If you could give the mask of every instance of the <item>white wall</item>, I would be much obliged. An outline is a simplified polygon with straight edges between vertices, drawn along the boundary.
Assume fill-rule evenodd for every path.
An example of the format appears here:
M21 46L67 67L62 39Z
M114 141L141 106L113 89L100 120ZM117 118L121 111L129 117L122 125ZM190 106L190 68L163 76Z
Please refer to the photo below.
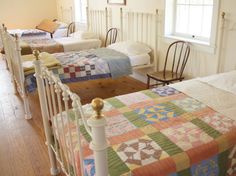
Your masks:
M221 0L220 11L226 11L226 26L224 34L223 47L221 58L223 61L221 65L224 71L228 71L236 68L236 7L236 0ZM186 68L186 72L189 76L193 77L202 76L213 74L217 72L218 64L218 58L217 54L219 49L216 45L216 53L210 53L206 51L199 50L199 48L192 47L190 59ZM164 22L164 18L165 0L127 0L127 5L122 7L126 8L124 9L129 9L134 11L147 12L152 12L154 13L157 8L160 12L160 29L159 40L160 46L159 44L160 52L159 50L160 58L160 68L163 62L166 50L169 44L163 36ZM119 27L120 22L119 21L119 10L120 6L112 5L107 5L107 0L89 0L89 4L91 8L98 9L102 9L108 6L112 8L113 14L113 23L114 27Z
M33 28L38 24L39 24L41 20L46 19L52 19L57 18L57 15L56 0L1 0L0 3L0 21L1 23L5 23L8 28L10 29L19 28L23 29L24 28Z

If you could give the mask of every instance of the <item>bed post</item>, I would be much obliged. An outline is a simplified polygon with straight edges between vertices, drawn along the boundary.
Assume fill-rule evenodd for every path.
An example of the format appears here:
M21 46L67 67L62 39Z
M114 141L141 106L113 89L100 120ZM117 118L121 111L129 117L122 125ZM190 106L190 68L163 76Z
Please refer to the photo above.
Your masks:
M86 9L87 21L87 31L91 30L90 29L90 22L89 9L87 5Z
M108 146L105 133L105 129L106 121L101 111L102 111L104 104L102 99L98 98L97 98L93 100L91 104L95 112L95 115L91 117L88 121L88 125L91 127L92 137L92 141L90 144L90 148L93 150L94 154L95 164L96 176L108 176L108 167L107 154L107 150Z
M12 48L11 44L9 43L9 39L7 33L7 29L4 25L3 32L3 43L5 55L5 58L7 70L9 70L11 76L11 80L13 84L14 90L15 95L17 93L16 84L14 78L12 66L12 59L10 59L14 56L12 56L13 54L12 52L14 51L11 50ZM11 47L11 49L10 49L9 45L10 46L11 46Z
M222 45L224 37L224 33L225 21L226 21L225 17L226 13L224 12L222 12L221 17L220 31L219 36L218 44L219 46L217 58L218 62L217 69L217 73L221 73L222 71L222 64L224 65L224 63L222 63L222 50L222 48L223 50Z
M124 9L120 8L120 25L121 37L121 41L123 41L123 10Z
M3 36L4 24L1 24L0 27L0 36L2 47L3 47L4 43L3 45L4 40L3 42ZM1 47L0 49L2 49ZM4 60L4 57L3 58Z
M10 56L7 56L7 52L6 49L7 51L6 47L10 46L9 45L8 42L8 38L6 37L7 35L7 28L3 23L3 35L4 33L3 37L3 41L4 39L6 43L7 42L6 44L8 45L3 47L5 47L4 49L6 62L7 70L10 70L11 73L12 69L11 71L9 67L10 62L9 64L9 58L6 58Z
M24 76L24 75L21 57L21 48L19 42L19 38L17 34L15 34L16 45L17 55L17 59L18 59L17 63L20 69L19 68L20 72L19 70L20 73L14 73L14 72L13 70L13 74L19 74L20 76L20 80L17 81L20 81L18 86L20 86L20 91L21 91L20 93L23 99L25 114L25 119L27 119L27 120L32 118L31 111L30 113L30 108L29 104L28 97L25 90L25 86L24 81L25 83ZM14 81L13 85L14 83L15 90L16 88L16 84ZM13 57L12 59L14 59Z
M159 62L158 51L158 36L159 38L158 33L158 26L159 28L158 23L158 14L159 16L158 12L159 13L158 9L156 9L155 22L155 44L154 59L154 71L158 71Z
M39 51L34 51L34 56L35 54L36 60L34 61L35 71L35 75L37 83L38 92L40 103L41 110L44 128L44 130L46 138L46 144L48 148L49 157L51 166L50 173L51 171L51 175L58 175L60 171L57 167L57 164L56 157L51 147L53 144L52 134L48 118L49 117L49 113L47 107L47 103L45 91L43 78L42 77L41 62L39 59Z
M108 17L109 19L108 12L108 8L106 6L105 10L105 14L106 26L106 33L108 30Z

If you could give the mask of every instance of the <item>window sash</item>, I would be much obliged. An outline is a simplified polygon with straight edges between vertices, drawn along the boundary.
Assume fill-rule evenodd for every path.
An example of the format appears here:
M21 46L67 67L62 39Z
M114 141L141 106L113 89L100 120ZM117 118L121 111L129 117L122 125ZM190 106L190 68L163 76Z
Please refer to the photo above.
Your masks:
M174 2L174 13L172 13L176 16L174 16L173 27L173 35L179 36L181 37L188 38L194 40L199 40L209 42L211 38L212 32L212 24L214 9L214 4L213 0L212 3L204 3L207 1L203 0L202 1L202 3L190 3L190 1L184 1L187 3L180 3L178 2L180 1L176 0ZM211 19L211 23L208 29L210 30L208 32L207 30L203 31L203 29L202 28L204 24L204 19L201 19L200 22L201 28L199 28L199 31L195 33L193 31L192 35L189 28L191 27L189 16L190 14L189 10L190 12L191 7L202 7L201 12L202 13L201 15L203 18L206 9L203 9L207 7L212 7L212 12L210 16L209 16ZM188 18L186 24L186 32L181 32L181 30L178 31L178 25L177 27L178 18L180 18L179 14L178 13L178 8L182 6L187 8ZM204 32L205 32L205 34L207 35L204 35ZM208 34L206 34L206 33L210 33ZM208 36L210 37L205 37ZM207 2L209 2L208 0Z

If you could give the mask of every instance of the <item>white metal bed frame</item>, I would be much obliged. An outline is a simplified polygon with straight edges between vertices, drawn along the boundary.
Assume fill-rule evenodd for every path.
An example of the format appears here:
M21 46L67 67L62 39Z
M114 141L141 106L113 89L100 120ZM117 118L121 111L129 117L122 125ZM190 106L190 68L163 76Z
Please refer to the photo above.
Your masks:
M9 69L10 75L11 73L11 77L14 87L14 92L16 93L18 92L21 97L22 97L24 106L25 118L25 119L29 119L31 118L31 114L29 106L29 103L27 95L25 88L25 79L24 72L22 64L21 55L21 48L19 43L20 41L18 35L13 36L8 33L6 27L2 32L3 36L3 40L5 53L5 57L7 61L7 65Z
M21 53L21 49L19 43L19 39L17 35L13 37L7 32L7 28L0 25L0 29L1 35L3 39L4 49L5 47L7 65L11 74L12 80L14 87L15 93L19 93L23 100L24 104L25 115L25 119L30 119L33 117L32 116L29 105L27 93L25 89L25 80L24 73L22 65ZM96 18L97 14L98 16L97 18L101 19L103 17L106 23L105 27L103 24L96 20L89 23L89 26L93 26L93 22L96 23L96 27L92 28L96 31L94 32L99 32L99 34L101 34L105 35L105 33L102 33L102 30L106 30L107 29L109 24L108 19L110 15L109 14L107 8L104 10L88 10L88 15L91 14L91 18ZM101 25L101 27L98 26Z
M158 11L154 14L149 13L131 12L124 12L121 8L120 12L121 22L121 32L122 40L131 40L138 41L144 43L146 42L153 50L153 60L151 64L137 67L134 67L134 69L139 68L151 67L156 66L157 58L157 31ZM7 55L6 53L7 58L8 66L12 76L12 80L17 84L14 84L15 88L15 92L19 92L23 100L25 109L25 119L31 119L32 117L28 101L28 99L24 84L25 84L25 80L24 75L21 58L21 50L19 46L19 39L13 37L7 32L5 27L3 31L3 36L7 50ZM95 21L103 27L96 26L90 24L94 24L89 22L89 26L97 32L102 32L104 26L103 26L104 22L106 23L105 27L108 28L109 22L108 17L109 19L109 13L107 7L104 11L98 10L94 10L88 11L88 15L92 19L88 21L95 22ZM144 36L142 33L140 36L138 28L141 27L141 32L146 32ZM101 18L105 16L106 20L102 22ZM136 20L136 22L131 23L131 22ZM132 29L134 31L132 34ZM20 75L16 73L20 73L21 77Z
M69 8L65 8L62 6L60 6L60 10L61 12L59 18L60 21L70 24L72 22L74 22L73 9L71 5Z
M120 23L121 37L121 41L126 41L128 40L135 41L147 44L152 50L151 56L151 60L150 64L140 66L136 66L132 69L137 69L150 67L154 67L155 71L157 69L158 57L158 21L159 14L158 16L158 11L157 9L155 13L147 13L128 11L124 10L120 7Z
M59 171L57 165L57 160L66 176L79 175L84 176L83 151L81 144L79 125L84 125L86 130L92 139L90 147L94 154L96 176L105 176L109 175L108 170L107 150L108 146L105 133L105 129L106 121L101 112L103 108L103 101L100 99L96 99L92 101L91 105L95 111L95 116L88 118L84 117L83 108L80 102L80 98L76 94L72 93L68 87L55 77L51 71L41 65L39 58L39 53L35 52L36 61L34 62L39 95L42 115L43 118L46 137L51 166L51 174L56 175ZM75 154L72 145L72 138L70 129L64 124L70 122L69 113L69 108L71 106L74 112L77 126L77 131L79 151L79 156L80 166L76 165L75 158ZM62 129L67 128L69 132L68 139L68 150L63 152L65 159L61 158L62 154L61 147L52 144L56 143L60 146L67 145L60 139L60 135L57 136L58 120L59 118L63 125ZM148 14L147 19L151 18L152 19L157 20L157 13L155 14ZM154 47L154 55L156 54L157 40L152 44L149 45ZM69 165L73 165L73 173L70 173L67 169ZM150 40L148 39L140 39L138 37L133 39L141 42ZM128 32L122 34L122 38L124 41L125 35L129 35ZM65 119L63 119L63 112L62 107L64 104L64 111ZM61 136L65 137L64 131L60 130L62 134ZM146 16L142 13L137 13L137 16L141 15ZM121 26L123 31L123 20L122 18ZM121 18L124 16L121 8ZM78 173L76 167L80 169L80 173ZM58 142L52 141L57 138ZM147 37L152 35L147 33ZM131 13L132 15L136 13Z
M108 30L112 25L112 17L111 10L108 10L107 6L104 11L104 9L100 10L96 9L89 9L87 6L86 11L87 19L86 24L75 22L75 23L79 30L81 26L82 29L86 29L89 31L93 32L100 36L102 41L105 39L105 35ZM69 24L70 23L74 21L73 8L71 5L69 8L63 8L62 6L60 7L61 15L60 20Z
M36 61L34 61L35 69L35 74L37 82L41 109L48 150L51 167L51 175L57 175L60 170L57 166L58 162L62 170L67 176L77 175L84 176L83 149L81 145L80 132L79 125L84 125L86 130L93 140L90 144L90 148L94 153L96 172L96 176L104 176L108 175L107 150L108 146L105 134L105 129L106 121L101 112L104 105L102 100L98 98L94 99L91 104L95 112L93 116L87 119L84 114L80 99L77 95L71 92L69 88L65 85L50 71L45 67L41 65L41 61L39 59L39 52L35 52ZM67 136L69 140L68 145L65 141L65 134L66 124L70 122L69 113L69 107L72 107L75 117L77 127L77 131L79 151L79 157L80 165L76 165L75 155L72 144L72 134L70 128L67 126L69 136ZM62 146L67 146L68 150L63 152ZM62 130L59 129L59 119L62 123ZM80 168L80 172L79 174L76 168ZM72 171L69 169L72 164Z
M105 10L89 10L87 7L87 30L90 31L91 31L99 35L101 40L104 42L106 36L104 35L112 25L112 14L110 9L109 11L107 7L106 6Z

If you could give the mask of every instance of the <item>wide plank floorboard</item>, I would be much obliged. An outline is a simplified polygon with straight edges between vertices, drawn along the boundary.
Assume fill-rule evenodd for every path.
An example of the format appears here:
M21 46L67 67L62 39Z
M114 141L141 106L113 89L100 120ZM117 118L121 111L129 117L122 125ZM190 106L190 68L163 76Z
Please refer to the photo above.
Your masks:
M0 55L0 131L0 176L49 176L50 174L49 170L50 168L46 145L45 144L45 140L38 97L37 93L29 94L30 108L32 112L33 119L27 121L24 118L24 113L22 101L19 96L14 94L13 86L10 80L10 75L6 68L5 64ZM89 81L69 84L69 87L80 96L83 104L89 103L93 98L100 97L104 99L118 95L144 90L147 85L129 77L125 77L116 80L108 79Z

